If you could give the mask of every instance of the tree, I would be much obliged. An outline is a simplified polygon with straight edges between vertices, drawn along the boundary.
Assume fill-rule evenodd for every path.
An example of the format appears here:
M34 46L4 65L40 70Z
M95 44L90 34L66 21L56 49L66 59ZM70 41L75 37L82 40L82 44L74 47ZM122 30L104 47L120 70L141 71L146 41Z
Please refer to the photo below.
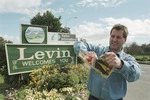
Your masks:
M70 28L66 27L65 27L61 29L60 32L65 33L71 33L70 30Z
M125 48L127 50L125 51L132 55L137 55L138 53L138 55L143 53L143 49L138 45L137 44L136 42L133 42L130 46Z
M145 54L149 54L150 56L150 44L142 44L141 48L143 49L144 53Z
M2 37L0 37L0 68L8 63L6 61L5 47L5 43L13 43L10 41L4 40L4 38Z
M0 73L3 77L4 75L4 82L8 84L9 85L11 86L9 87L15 87L13 88L17 87L16 88L23 86L22 85L26 84L25 81L27 80L24 81L20 79L21 75L20 74L14 75L8 75L8 71L6 59L5 46L6 43L12 43L12 41L8 40L9 41L3 39L5 38L1 37L0 37Z
M51 32L60 32L63 28L61 26L62 24L60 22L61 16L57 17L59 18L54 17L54 16L51 12L47 11L42 15L39 13L34 17L30 20L30 23L36 25L43 25L48 26L48 31Z

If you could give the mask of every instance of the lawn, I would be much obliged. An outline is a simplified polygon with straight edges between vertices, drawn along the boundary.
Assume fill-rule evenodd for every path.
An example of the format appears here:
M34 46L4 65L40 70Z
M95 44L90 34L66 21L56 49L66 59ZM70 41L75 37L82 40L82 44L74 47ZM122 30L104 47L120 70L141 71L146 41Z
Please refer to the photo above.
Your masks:
M134 56L138 62L138 63L143 64L150 64L150 55L134 55Z
M143 60L150 60L150 55L134 55L135 58Z

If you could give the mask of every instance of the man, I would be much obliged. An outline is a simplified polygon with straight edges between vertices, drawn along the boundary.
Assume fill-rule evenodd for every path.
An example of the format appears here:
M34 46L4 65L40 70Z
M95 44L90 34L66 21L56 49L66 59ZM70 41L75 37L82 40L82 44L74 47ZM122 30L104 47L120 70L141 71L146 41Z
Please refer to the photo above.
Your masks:
M110 32L109 46L107 47L103 47L99 45L95 45L86 43L87 42L77 41L74 45L74 50L77 55L78 55L81 50L81 52L85 52L89 55L89 59L97 59L97 57L104 56L105 60L108 64L109 66L114 67L114 70L108 78L105 78L103 77L97 72L93 69L91 67L88 83L88 89L90 93L89 100L123 100L123 98L126 94L127 88L127 81L129 82L133 82L137 80L141 75L141 69L139 65L136 61L135 58L130 55L125 53L123 50L123 45L126 42L128 34L128 30L126 26L119 24L115 24L117 25L114 25Z

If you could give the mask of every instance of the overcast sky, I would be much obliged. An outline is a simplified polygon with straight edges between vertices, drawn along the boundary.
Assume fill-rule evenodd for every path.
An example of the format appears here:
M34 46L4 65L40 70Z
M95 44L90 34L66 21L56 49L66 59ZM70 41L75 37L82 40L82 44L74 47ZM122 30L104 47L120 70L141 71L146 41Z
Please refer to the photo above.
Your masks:
M63 27L67 26L71 28L71 33L76 35L79 38L83 38L87 40L89 42L104 45L108 45L109 35L110 30L114 24L120 23L125 25L127 26L129 30L129 34L127 42L127 44L134 42L138 43L139 45L144 44L149 44L150 42L150 9L149 4L150 6L150 0L0 0L0 34L4 39L13 41L15 43L20 43L21 37L20 24L30 24L30 19L31 19L39 12L42 14L48 10L49 11L56 17L62 16L61 22Z

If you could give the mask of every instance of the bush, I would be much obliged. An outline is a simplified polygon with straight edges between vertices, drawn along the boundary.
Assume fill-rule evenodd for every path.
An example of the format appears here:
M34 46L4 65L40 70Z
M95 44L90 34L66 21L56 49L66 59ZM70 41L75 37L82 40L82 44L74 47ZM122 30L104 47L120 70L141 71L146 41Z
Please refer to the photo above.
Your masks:
M37 69L36 69L32 72L29 74L30 78L30 81L28 86L32 88L36 88L40 91L42 91L44 89L49 89L47 87L49 83L48 84L50 77L54 77L52 76L56 74L54 73L58 73L58 66L56 65L46 65L41 67Z
M35 88L32 88L20 90L16 90L12 88L8 90L6 90L5 98L3 97L4 99L2 99L2 98L0 99L4 100L6 99L7 100L87 100L89 93L88 91L84 89L85 90L79 89L81 91L76 92L78 91L74 88L72 87L65 87L67 88L62 88L58 91L57 89L52 89L49 91L45 90L41 91L39 91ZM78 86L81 88L85 87L84 88L86 87L82 85L84 84L81 85L80 83L80 86L78 84L77 88Z
M70 65L67 65L63 67L61 67L57 65L45 65L35 70L29 75L31 79L29 85L29 87L33 88L37 88L37 90L41 91L45 90L45 89L49 91L54 88L59 90L60 88L67 87L73 87L77 84L87 82L88 72L88 70L82 66L81 65L77 66L69 64Z
M78 76L74 73L67 73L69 74L65 73L62 72L62 73L59 74L59 73L56 74L51 77L49 77L49 79L47 89L50 90L53 88L55 88L59 90L60 88L67 87L71 87L79 83L79 81Z
M64 100L62 99L61 98L61 94L58 93L56 89L53 89L49 92L45 90L41 92L37 91L37 89L33 88L31 89L27 89L18 91L14 96L13 94L13 99L10 100Z
M8 41L3 39L5 38L0 37L0 74L4 77L4 81L5 83L10 85L10 86L15 88L19 88L23 85L23 81L21 80L20 79L20 75L8 75L8 72L6 59L5 44L8 43L12 43L12 41Z
M4 67L7 63L6 62L6 58L5 47L5 43L13 43L10 41L4 40L4 38L0 37L0 69L3 65Z
M144 56L142 57L142 61L148 61L148 57Z
M7 66L2 66L4 67L0 68L0 73L4 78L4 83L8 84L10 87L18 89L19 88L23 86L23 85L27 85L27 81L26 80L22 80L21 77L22 77L21 74L12 75L8 75L8 71Z
M88 92L86 88L86 84L85 84L87 80L85 80L85 83L83 83L82 78L78 78L81 77L86 77L85 79L87 79L89 71L81 65L74 65L70 64L63 67L61 67L57 65L46 65L34 70L29 76L30 76L30 80L29 85L24 88L20 88L19 90L13 89L15 90L9 90L7 91L7 95L5 95L5 97L10 98L17 100L23 100L21 99L28 100L47 100L45 99L54 100L86 100L88 97L89 92ZM9 94L11 93L12 95L10 96ZM86 75L83 75L84 74Z
M89 74L89 70L86 68L81 64L76 64L78 65L68 65L64 67L70 67L70 71L74 72L79 78L79 84L82 84L83 82L83 84L86 83L87 83L88 78Z

